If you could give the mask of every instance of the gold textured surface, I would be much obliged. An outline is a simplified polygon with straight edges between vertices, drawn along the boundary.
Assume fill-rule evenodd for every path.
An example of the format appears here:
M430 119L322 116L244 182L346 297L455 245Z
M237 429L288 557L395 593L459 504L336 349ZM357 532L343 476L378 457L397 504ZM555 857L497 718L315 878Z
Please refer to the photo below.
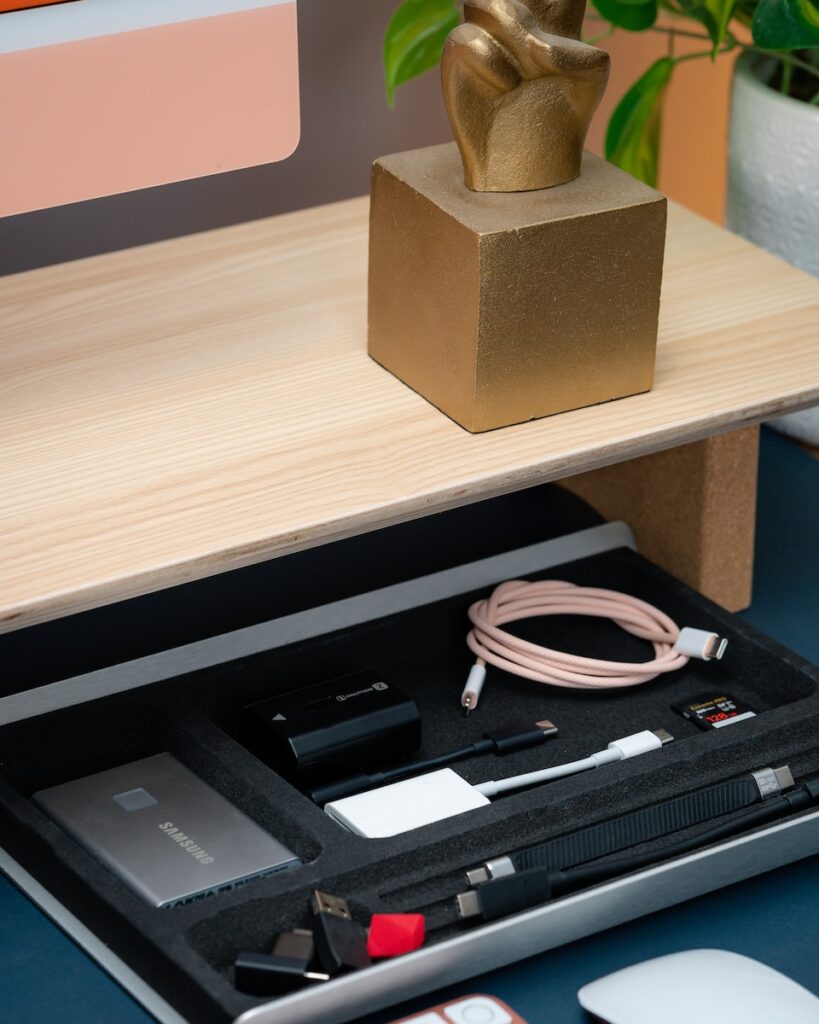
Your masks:
M645 391L652 385L665 232L666 202L662 196L606 162L586 153L581 177L556 189L500 195L470 193L462 183L457 148L452 143L382 158L373 168L370 235L369 352L378 362L468 430L483 431Z
M484 434L470 435L366 357L367 199L361 198L0 279L0 630L11 630L550 480L556 480L730 430L819 401L819 281L671 202L654 387L647 393ZM645 515L663 517L661 504L651 502ZM707 532L714 500L699 527Z
M563 485L587 501L607 519L627 521L634 532L640 552L690 586L733 612L747 607L751 600L758 456L759 426L752 426L603 468L561 481Z
M445 106L462 159L466 186L474 191L509 192L544 189L570 181L580 173L584 144L590 121L604 93L609 73L608 53L578 40L585 10L584 0L465 0L464 11L465 22L451 31L444 48L441 67Z

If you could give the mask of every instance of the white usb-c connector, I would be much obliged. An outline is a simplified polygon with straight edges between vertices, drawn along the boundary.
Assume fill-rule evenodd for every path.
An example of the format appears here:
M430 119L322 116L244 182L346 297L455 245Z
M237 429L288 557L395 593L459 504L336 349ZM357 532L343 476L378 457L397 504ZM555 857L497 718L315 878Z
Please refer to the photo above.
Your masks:
M714 660L721 660L727 647L728 641L712 632L690 627L683 627L674 646L676 651L687 657L707 661Z
M665 729L654 731L646 730L612 741L605 750L598 751L582 759L498 781L494 780L474 786L478 792L487 797L569 776L656 750L674 739Z

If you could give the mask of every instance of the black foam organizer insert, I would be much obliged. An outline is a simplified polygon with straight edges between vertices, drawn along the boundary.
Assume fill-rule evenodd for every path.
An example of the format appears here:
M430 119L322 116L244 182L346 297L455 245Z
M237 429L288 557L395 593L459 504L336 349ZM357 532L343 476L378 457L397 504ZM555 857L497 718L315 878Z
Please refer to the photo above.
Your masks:
M465 594L243 660L8 725L1 728L0 828L6 849L172 1005L196 1022L231 1020L260 1001L234 990L230 964L238 949L268 951L277 932L309 924L308 897L314 887L345 898L364 925L373 912L423 911L428 917L428 945L458 932L452 896L464 888L463 871L482 860L745 771L788 763L796 776L819 770L817 670L624 547L532 575L623 590L659 605L682 625L713 629L730 640L723 662L692 662L679 672L627 691L586 693L524 682L491 667L477 713L464 720L458 701L472 659L464 644L469 603L486 592ZM369 840L347 833L243 744L239 710L251 701L363 668L374 668L417 700L423 723L422 757L433 756L479 737L490 724L551 718L559 727L559 737L538 748L501 758L486 756L460 763L455 769L473 782L511 775L584 756L629 732L665 727L677 740L655 753L496 799L493 805L389 839ZM167 750L301 856L304 865L180 907L159 910L149 907L42 813L29 799L36 790ZM527 639L595 657L638 661L650 657L650 647L608 622L563 616L526 621L516 627ZM717 691L728 692L759 712L757 717L718 731L703 732L674 713L670 705Z

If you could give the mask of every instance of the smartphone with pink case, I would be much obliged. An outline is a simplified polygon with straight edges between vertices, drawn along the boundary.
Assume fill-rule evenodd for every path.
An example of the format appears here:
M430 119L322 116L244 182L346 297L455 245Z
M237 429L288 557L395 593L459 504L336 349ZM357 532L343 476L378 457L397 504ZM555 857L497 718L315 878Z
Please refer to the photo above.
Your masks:
M528 1024L525 1020L501 1000L493 996L481 994L473 994L443 1003L424 1011L396 1020L391 1024Z

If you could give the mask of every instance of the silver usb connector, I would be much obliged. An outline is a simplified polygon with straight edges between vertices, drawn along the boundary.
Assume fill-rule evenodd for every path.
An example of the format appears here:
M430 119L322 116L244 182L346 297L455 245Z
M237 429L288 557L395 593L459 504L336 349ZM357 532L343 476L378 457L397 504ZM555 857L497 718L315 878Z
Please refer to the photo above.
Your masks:
M717 635L712 635L705 645L704 652L706 660L721 660L728 645L728 640Z
M465 872L467 883L474 888L490 880L490 876L486 866L482 866L469 870Z
M785 765L778 768L767 768L755 771L751 773L757 785L760 796L763 800L778 795L784 791L793 787L795 783L789 766Z
M514 874L516 869L510 856L503 856L488 860L483 864L466 872L466 878L469 885L475 887L492 880Z
M460 919L468 919L480 915L480 906L478 897L475 891L469 891L456 896L456 902L458 915Z

